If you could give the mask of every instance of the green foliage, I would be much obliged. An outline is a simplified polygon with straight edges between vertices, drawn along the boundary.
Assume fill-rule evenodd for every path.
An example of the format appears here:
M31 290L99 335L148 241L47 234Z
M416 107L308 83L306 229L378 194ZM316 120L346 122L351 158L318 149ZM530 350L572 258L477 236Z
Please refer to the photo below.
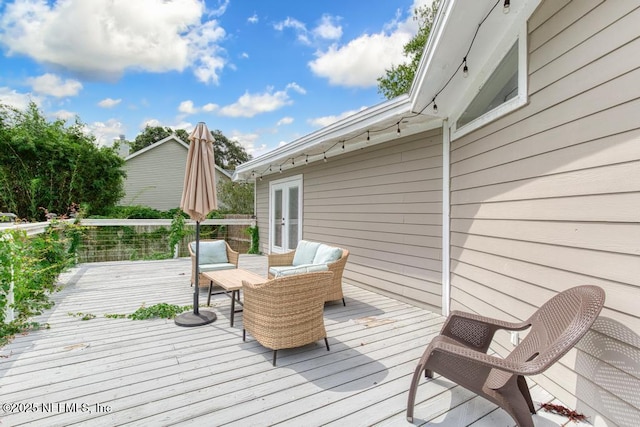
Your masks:
M218 129L211 131L214 141L213 147L214 151L215 163L223 169L231 170L235 170L237 166L251 159L251 157L241 145L236 141L230 140L225 136Z
M33 316L41 314L43 310L50 308L53 304L49 297L51 293L57 290L56 282L59 274L74 263L75 257L74 239L82 230L78 225L54 222L44 232L30 239L23 230L12 230L3 232L0 237L0 345L4 344L16 333L40 327L39 323L28 320ZM12 322L5 322L5 310L9 300L10 285L13 280L14 287L13 291L14 299L13 307L15 318Z
M219 130L212 130L211 133L214 139L213 149L216 164L223 169L235 169L238 165L251 159L251 157L241 145L236 141L230 140ZM146 126L142 133L137 136L134 141L129 143L132 152L137 151L174 134L185 143L190 144L189 136L184 129L180 129L174 130L168 127L154 126L156 127Z
M256 226L248 227L246 230L247 234L250 235L251 239L251 244L249 249L247 253L250 254L259 254L259 232L257 224Z
M143 320L156 318L173 319L175 316L192 308L191 306L181 306L164 303L160 303L149 307L142 306L133 313L128 315L122 314L105 314L105 317L110 318L128 318L134 320Z
M169 244L171 253L171 257L175 257L175 248L178 243L182 241L187 234L185 224L185 220L184 216L179 213L176 213L173 218L171 224L169 232Z
M30 220L43 220L48 211L60 215L67 213L67 208L75 203L83 203L88 213L100 213L117 202L124 194L123 181L125 174L122 168L124 162L112 148L95 146L94 139L83 132L84 125L78 120L69 126L63 119L48 123L35 104L31 103L24 112L0 104L0 211L11 212Z
M254 185L250 183L227 181L222 183L218 186L219 190L219 201L225 205L225 211L230 213L239 214L254 214Z
M382 94L385 98L390 99L408 93L412 84L425 47L439 6L440 0L434 0L431 7L425 5L414 10L414 20L419 21L419 27L418 32L403 48L403 53L406 59L404 63L398 65L394 65L389 69L385 70L385 75L377 79L378 83L378 92Z
M131 153L136 152L152 144L175 134L180 139L187 144L189 143L188 134L184 129L178 129L174 130L168 127L156 126L149 126L147 125L143 131L138 135L136 137L134 141L129 143Z
M68 312L68 316L74 317L78 317L81 319L79 320L85 321L90 320L96 318L96 315L89 313L84 313L80 312L74 313L70 312L69 314Z

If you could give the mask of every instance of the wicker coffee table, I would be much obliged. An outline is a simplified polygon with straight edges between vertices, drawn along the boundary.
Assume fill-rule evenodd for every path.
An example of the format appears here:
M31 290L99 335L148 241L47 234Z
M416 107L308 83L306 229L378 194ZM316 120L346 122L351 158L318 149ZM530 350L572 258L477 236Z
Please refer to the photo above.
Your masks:
M235 306L236 302L241 306L240 292L242 288L242 282L245 281L254 284L266 282L268 279L259 275L243 269L228 269L226 270L214 271L202 273L204 277L210 281L208 295L207 305L210 305L211 296L214 285L220 286L231 299L230 326L233 327L234 321L234 313L243 311L242 309L236 310Z

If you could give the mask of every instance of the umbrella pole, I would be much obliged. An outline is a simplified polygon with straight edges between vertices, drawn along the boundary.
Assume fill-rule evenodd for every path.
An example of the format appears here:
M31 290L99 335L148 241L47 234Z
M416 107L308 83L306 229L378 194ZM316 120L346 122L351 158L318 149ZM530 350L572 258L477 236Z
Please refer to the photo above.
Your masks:
M195 259L196 267L194 283L193 312L185 312L174 318L176 325L189 327L206 325L215 321L217 317L215 313L207 310L200 312L199 307L199 255L200 233L200 222L196 221Z
M196 235L195 242L196 240L195 249L195 259L196 271L194 288L193 305L193 314L198 316L199 312L199 275L200 277L199 268L199 258L200 230L200 221L196 221Z

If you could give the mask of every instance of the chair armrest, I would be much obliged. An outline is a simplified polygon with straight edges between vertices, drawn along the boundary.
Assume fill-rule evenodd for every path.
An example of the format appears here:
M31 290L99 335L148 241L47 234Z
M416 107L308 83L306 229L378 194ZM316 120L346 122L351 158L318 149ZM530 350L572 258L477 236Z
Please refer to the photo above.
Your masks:
M503 321L470 313L458 311L452 311L446 321L441 332L442 335L452 338L461 343L476 350L486 353L490 345L496 331L501 329L513 331L519 331L527 329L531 324L527 322L516 323Z
M521 375L534 375L539 374L546 369L545 365L534 361L526 362L519 362L512 359L506 359L488 354L465 347L447 342L445 340L431 343L431 354L441 352L447 358L453 357L463 359L467 362L472 362L478 365L512 374ZM493 384L491 388L496 388L497 384Z
M227 242L225 242L226 244L226 250L227 254L228 262L235 265L237 269L238 268L239 258L239 252L235 251L231 248Z
M296 251L292 251L287 253L281 254L268 254L268 268L275 266L291 266L294 258L295 252Z

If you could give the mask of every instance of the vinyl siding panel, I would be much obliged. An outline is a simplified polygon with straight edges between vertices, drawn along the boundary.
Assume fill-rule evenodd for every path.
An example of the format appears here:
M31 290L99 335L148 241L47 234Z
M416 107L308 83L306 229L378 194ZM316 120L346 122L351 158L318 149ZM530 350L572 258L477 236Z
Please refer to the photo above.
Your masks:
M120 203L124 205L142 205L161 210L166 210L179 207L183 188L187 151L184 147L177 143L169 141L126 161L125 168L127 175L125 186L126 195Z
M510 320L522 320L558 291L583 283L596 284L606 289L607 304L596 324L578 346L536 381L566 404L589 416L593 425L635 425L640 417L640 315L636 307L640 297L640 88L640 33L636 22L640 22L640 4L636 1L544 1L529 21L529 104L451 143L451 307ZM504 355L512 348L507 333L496 337L497 349Z
M276 179L303 173L304 214L303 238L348 248L351 254L344 275L345 282L369 289L440 312L441 308L441 262L442 162L442 138L441 129L396 140L387 144L367 148L328 159L327 163L319 162L271 176ZM266 178L258 183L257 209L262 251L268 252L269 183Z

